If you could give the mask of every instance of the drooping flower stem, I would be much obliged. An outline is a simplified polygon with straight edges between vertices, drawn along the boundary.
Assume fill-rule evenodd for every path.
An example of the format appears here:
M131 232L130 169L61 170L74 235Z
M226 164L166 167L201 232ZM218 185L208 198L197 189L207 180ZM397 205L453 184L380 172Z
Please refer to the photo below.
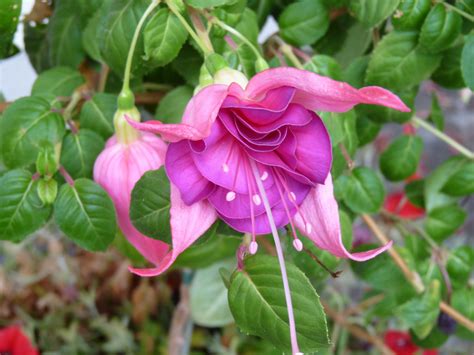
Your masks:
M474 153L447 135L426 122L424 120L417 117L413 117L412 120L414 124L422 127L452 147L465 156L470 159L474 159Z
M124 74L124 79L122 89L119 98L119 106L121 106L121 100L123 105L129 107L118 107L124 109L130 109L134 104L134 100L133 95L130 90L130 80L133 57L141 30L145 22L148 17L152 12L159 4L161 0L153 0L143 14L139 21L135 30L129 50L127 58L126 63Z
M270 205L257 168L255 164L252 160L249 160L252 171L266 212L273 236L278 259L281 271L288 314L290 333L291 345L293 354L300 353L298 343L297 341L296 328L294 316L291 296L286 269L283 253L276 225L272 214Z

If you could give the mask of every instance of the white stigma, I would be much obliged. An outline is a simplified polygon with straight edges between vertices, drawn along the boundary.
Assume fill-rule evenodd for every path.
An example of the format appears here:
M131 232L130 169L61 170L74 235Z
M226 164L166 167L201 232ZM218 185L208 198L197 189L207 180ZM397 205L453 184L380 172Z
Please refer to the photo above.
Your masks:
M311 233L312 231L312 225L310 223L306 223L306 231L307 233Z
M230 169L229 170L229 166L225 163L222 164L222 171L223 169L224 173L228 173Z
M296 196L294 192L290 191L289 194L290 200L294 202L296 202Z
M234 200L236 196L236 193L233 191L229 191L226 195L226 201L230 202Z
M303 246L303 245L300 239L294 239L293 241L293 245L296 250L300 252L301 250L302 252Z
M254 241L252 241L249 246L249 250L250 254L254 255L255 254L257 253L258 248L258 244Z
M268 174L265 170L261 176L261 181L265 181L268 177Z
M252 198L254 203L258 206L261 205L262 202L260 196L258 194L254 194Z

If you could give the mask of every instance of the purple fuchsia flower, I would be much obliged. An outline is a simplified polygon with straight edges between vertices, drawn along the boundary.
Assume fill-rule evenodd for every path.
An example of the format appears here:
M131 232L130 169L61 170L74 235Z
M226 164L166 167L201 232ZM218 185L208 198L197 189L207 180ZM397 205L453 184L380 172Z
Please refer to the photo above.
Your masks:
M359 103L382 105L402 111L409 110L397 96L380 87L353 88L349 85L309 72L292 68L277 68L264 71L253 77L244 88L235 82L229 85L215 84L203 88L187 105L181 124L163 124L158 121L139 122L128 121L136 129L157 133L170 142L166 156L165 167L171 182L171 211L172 249L163 260L151 260L155 268L130 270L142 276L156 276L167 270L177 257L209 228L218 217L235 229L253 235L249 249L252 254L257 251L256 235L272 233L272 223L277 229L290 224L294 240L293 245L298 250L303 249L296 233L296 229L313 241L317 246L339 257L362 261L372 258L389 248L390 244L374 250L350 254L342 244L337 203L334 197L331 175L332 149L329 135L321 119L314 111L346 112Z

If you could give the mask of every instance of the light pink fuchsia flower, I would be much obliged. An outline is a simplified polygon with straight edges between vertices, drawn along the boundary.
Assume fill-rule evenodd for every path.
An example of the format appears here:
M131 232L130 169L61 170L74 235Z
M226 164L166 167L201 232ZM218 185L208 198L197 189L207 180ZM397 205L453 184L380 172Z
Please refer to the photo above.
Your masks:
M145 236L138 231L132 224L129 217L131 194L134 186L144 173L150 170L158 169L163 165L167 148L165 143L153 134L145 132L139 132L129 126L124 117L133 117L139 120L139 111L133 110L133 112L124 113L119 111L114 120L117 133L108 140L105 148L97 158L94 168L94 180L105 189L113 201L117 212L118 225L129 242L144 256L153 260L160 260L164 258L170 247L165 243Z
M379 86L356 89L345 83L293 68L277 68L263 71L252 78L244 88L235 83L228 85L215 84L205 87L188 103L181 124L163 124L157 120L141 123L129 121L136 129L157 133L170 143L166 156L165 168L171 181L171 212L172 250L162 259L149 259L156 267L147 269L131 269L141 276L155 276L165 271L181 253L206 231L218 217L238 231L251 233L250 253L257 252L256 235L271 233L273 223L277 228L290 224L292 228L295 248L301 251L302 245L296 234L296 229L313 241L317 246L339 257L362 261L369 259L389 248L389 244L374 250L351 254L342 244L337 203L334 197L330 172L332 156L330 138L322 120L314 111L346 112L359 103L381 105L402 111L410 111L397 96Z

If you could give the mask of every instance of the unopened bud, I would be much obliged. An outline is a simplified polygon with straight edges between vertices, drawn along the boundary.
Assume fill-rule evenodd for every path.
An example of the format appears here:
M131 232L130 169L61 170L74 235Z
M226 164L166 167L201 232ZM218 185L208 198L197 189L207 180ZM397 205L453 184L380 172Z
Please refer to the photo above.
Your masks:
M36 167L37 171L40 175L50 177L55 174L58 169L58 162L56 158L55 150L51 144L45 144L40 150L37 157L36 163Z
M209 72L206 65L204 64L203 64L200 69L199 84L194 90L194 94L197 94L201 89L214 83L212 75Z
M39 179L37 187L37 192L40 199L45 205L49 205L53 204L56 199L58 190L58 185L56 180L52 179L47 180L43 179Z
M255 65L255 69L257 73L265 70L269 68L269 66L267 62L261 57L259 57L256 62Z
M120 143L125 144L129 144L136 140L139 136L139 132L128 123L127 119L132 120L138 122L140 121L140 114L137 108L133 107L132 109L124 110L118 109L114 116L114 124L117 140Z
M228 63L222 55L216 53L212 53L205 57L205 64L207 68L207 69L211 75L215 75L220 70L228 67Z
M247 78L244 74L237 70L232 69L228 67L225 68L220 70L214 75L214 83L216 84L220 84L229 85L233 83L237 83L238 84L244 89L245 89L248 83L248 79Z

